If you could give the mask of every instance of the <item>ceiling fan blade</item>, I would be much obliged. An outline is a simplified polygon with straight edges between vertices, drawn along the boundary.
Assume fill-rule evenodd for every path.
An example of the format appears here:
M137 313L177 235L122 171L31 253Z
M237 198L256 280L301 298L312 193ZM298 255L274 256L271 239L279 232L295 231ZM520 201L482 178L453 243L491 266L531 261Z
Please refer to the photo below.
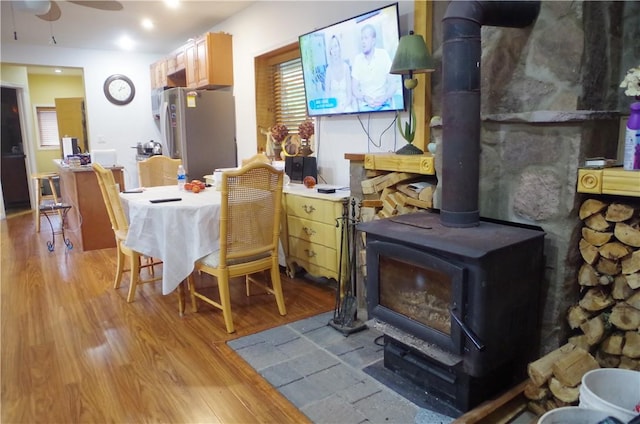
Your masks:
M112 11L117 11L123 9L123 5L118 1L113 0L99 1L74 1L68 0L69 2L77 5L82 6L88 7L101 10Z
M48 12L44 14L36 15L39 18L46 21L54 21L58 20L61 16L61 11L58 5L54 0L50 1L50 7Z

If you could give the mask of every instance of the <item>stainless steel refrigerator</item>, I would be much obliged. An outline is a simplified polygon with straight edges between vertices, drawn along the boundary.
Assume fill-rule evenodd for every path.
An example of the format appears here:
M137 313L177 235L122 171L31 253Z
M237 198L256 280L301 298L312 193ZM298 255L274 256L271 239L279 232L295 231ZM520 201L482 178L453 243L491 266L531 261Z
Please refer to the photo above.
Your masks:
M231 91L209 90L191 90L184 88L174 88L163 91L161 97L159 126L162 134L163 154L175 158L181 158L186 171L188 180L197 179L203 180L203 176L212 174L216 168L227 168L237 166L237 151L235 135L235 118L234 99Z

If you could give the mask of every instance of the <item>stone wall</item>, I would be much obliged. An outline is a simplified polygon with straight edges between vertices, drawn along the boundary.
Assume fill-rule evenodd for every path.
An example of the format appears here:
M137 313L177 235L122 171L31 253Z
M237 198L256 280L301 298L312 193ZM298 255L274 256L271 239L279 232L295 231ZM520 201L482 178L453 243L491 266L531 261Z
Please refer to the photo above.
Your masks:
M628 110L629 101L618 87L626 70L640 62L640 2L543 1L538 19L532 26L524 29L482 27L482 113L480 197L479 204L481 216L541 226L546 231L545 246L546 265L542 296L541 353L547 352L563 343L568 333L565 317L566 309L577 301L576 258L580 226L576 211L583 198L576 190L577 169L586 156L616 157L620 112ZM447 2L434 2L434 57L441 59L442 22ZM432 76L432 115L441 114L440 73L437 69ZM438 145L442 144L441 128L432 129L432 136ZM438 155L436 150L436 171L441 176L441 159ZM447 182L439 180L439 191ZM438 207L440 198L437 192L435 202Z

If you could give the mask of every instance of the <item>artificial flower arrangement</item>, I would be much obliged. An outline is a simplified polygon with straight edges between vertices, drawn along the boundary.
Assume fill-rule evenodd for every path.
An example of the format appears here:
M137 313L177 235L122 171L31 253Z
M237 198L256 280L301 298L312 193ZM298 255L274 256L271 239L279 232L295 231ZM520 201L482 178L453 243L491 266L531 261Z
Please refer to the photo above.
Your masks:
M640 66L629 69L626 75L620 85L621 88L625 88L625 95L630 96L637 97L640 101Z
M289 133L289 131L285 124L278 123L278 124L273 125L270 130L271 136L273 139L277 144L281 144L285 139Z
M306 120L300 124L298 128L298 132L302 140L307 140L313 135L315 131L313 122L309 120Z

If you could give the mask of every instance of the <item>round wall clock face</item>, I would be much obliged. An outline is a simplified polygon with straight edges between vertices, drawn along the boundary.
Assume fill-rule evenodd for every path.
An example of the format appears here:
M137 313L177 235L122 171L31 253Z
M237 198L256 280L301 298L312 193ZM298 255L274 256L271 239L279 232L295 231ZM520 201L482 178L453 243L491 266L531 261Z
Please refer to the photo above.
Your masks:
M119 105L125 105L131 102L135 95L135 88L133 83L127 76L117 74L109 77L105 80L104 87L104 93L107 99L114 104Z

